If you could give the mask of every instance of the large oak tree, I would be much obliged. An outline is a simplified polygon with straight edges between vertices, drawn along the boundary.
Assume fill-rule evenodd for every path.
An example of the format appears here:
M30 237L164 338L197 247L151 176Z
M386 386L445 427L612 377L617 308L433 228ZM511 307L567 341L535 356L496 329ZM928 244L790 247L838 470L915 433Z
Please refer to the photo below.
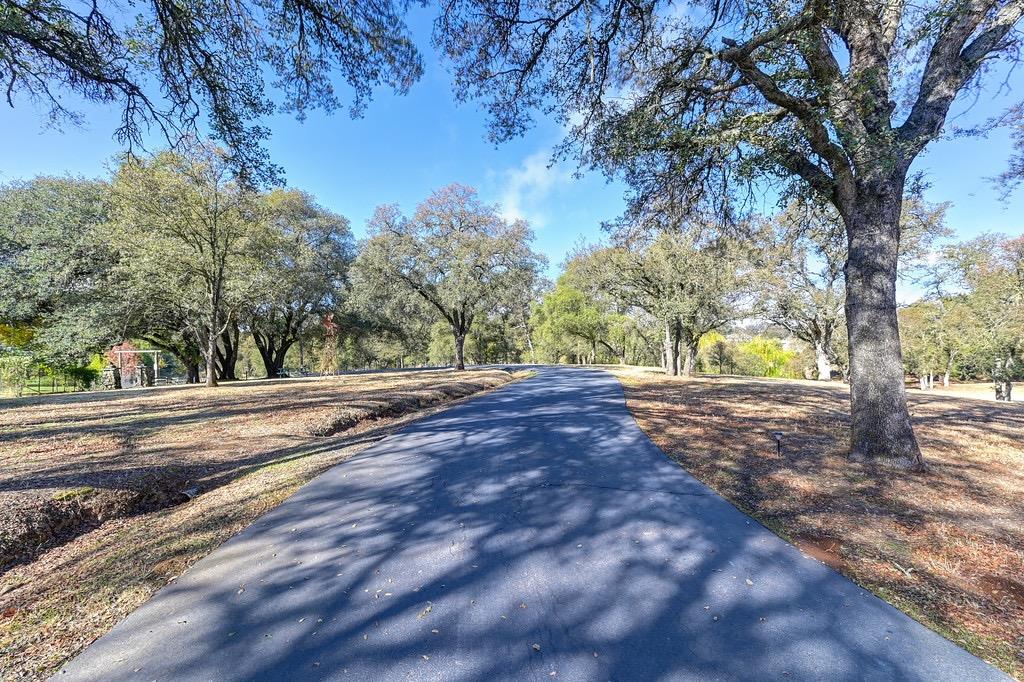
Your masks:
M702 337L749 313L750 292L754 284L751 254L736 241L694 224L673 232L660 232L653 240L634 238L593 255L591 266L603 272L603 287L624 303L644 310L663 325L663 365L667 374L695 374L698 348Z
M851 459L916 469L924 466L907 410L895 300L901 202L912 162L941 133L951 106L958 96L979 84L987 65L1002 57L1013 58L1024 0L934 0L913 4L898 0L770 0L670 2L623 0L449 0L438 23L436 41L456 63L459 92L486 98L497 140L522 133L536 109L558 112L572 129L567 142L586 163L622 174L635 190L635 201L662 194L694 204L714 202L721 209L735 195L736 182L783 181L833 204L843 220L848 244L845 305L851 358Z
M28 181L18 181L0 185L0 325L12 330L19 330L25 346L38 357L56 366L77 365L85 354L100 350L121 339L124 327L116 322L121 302L108 294L116 282L116 252L103 232L109 213L108 185L104 182L70 177L38 177Z
M216 386L218 365L233 374L233 356L226 367L222 337L237 319L238 310L254 289L256 268L243 264L252 255L250 246L265 226L255 195L237 181L221 149L197 142L184 153L164 152L147 161L127 159L117 171L113 184L113 230L127 253L122 259L133 292L151 288L172 298L207 367L206 386Z
M280 377L289 348L320 327L324 316L338 310L347 284L347 270L356 253L348 219L320 206L310 194L297 190L274 189L262 198L267 226L261 239L253 243L251 249L255 267L255 284L246 304L245 318L269 378Z
M456 367L464 370L464 344L474 321L502 302L517 299L526 283L537 275L544 259L530 248L533 236L524 220L508 222L500 214L497 207L482 202L473 188L455 184L436 191L419 206L411 218L404 217L395 205L379 207L369 225L371 237L365 244L355 264L363 280L385 290L405 291L420 299L447 322L453 335Z
M764 315L809 345L815 354L818 380L830 380L833 367L840 362L837 350L840 330L845 326L844 311L845 296L843 270L847 257L847 243L843 221L831 205L820 201L794 201L774 219L774 245L767 258L762 302ZM901 213L899 265L904 274L914 273L929 256L936 239L950 235L943 221L949 204L930 205L917 197L907 197Z

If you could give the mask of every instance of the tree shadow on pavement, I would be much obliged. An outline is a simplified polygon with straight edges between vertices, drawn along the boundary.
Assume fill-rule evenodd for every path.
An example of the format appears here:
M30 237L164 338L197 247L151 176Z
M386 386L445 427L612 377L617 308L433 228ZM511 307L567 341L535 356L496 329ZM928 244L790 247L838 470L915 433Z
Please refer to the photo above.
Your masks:
M664 457L632 421L617 381L599 371L542 370L539 376L421 421L323 475L190 570L65 668L66 679L302 679L306 678L491 680L496 679L643 680L652 679L999 679L998 673L765 530Z

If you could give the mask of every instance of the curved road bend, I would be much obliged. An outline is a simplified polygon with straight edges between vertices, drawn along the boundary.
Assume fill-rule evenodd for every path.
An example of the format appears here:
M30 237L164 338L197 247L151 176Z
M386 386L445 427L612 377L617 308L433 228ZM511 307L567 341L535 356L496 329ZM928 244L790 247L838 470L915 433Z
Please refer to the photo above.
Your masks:
M597 370L543 368L539 375L419 421L321 476L196 565L67 665L57 680L283 680L312 679L393 680L865 680L1002 680L1004 675L776 537L671 462L642 433L626 409L618 380Z

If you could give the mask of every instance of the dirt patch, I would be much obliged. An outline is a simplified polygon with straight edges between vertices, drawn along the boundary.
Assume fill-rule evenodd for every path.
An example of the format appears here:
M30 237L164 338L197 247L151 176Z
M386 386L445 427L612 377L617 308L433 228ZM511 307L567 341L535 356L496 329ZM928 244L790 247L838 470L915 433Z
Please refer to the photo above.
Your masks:
M1024 406L946 395L913 392L909 407L930 471L926 474L910 474L877 469L848 461L849 393L843 384L725 377L686 379L633 369L615 370L624 384L628 406L639 424L665 453L742 509L796 543L806 553L840 571L925 624L1015 676L1024 679L1024 630L1018 578L1024 571ZM782 433L781 456L773 434Z
M825 536L808 534L804 534L794 538L796 545L804 554L825 564L836 570L841 570L846 566L840 554L840 548L841 544L839 540Z
M184 488L187 484L183 479L166 472L156 475L139 477L131 489L99 490L87 486L60 491L48 499L30 495L21 496L7 507L0 519L0 572L12 565L30 559L45 550L63 543L110 520L153 511L185 502L194 494Z
M1001 576L987 575L981 577L978 582L979 586L989 598L1005 606L1016 610L1024 614L1024 584L1015 580Z

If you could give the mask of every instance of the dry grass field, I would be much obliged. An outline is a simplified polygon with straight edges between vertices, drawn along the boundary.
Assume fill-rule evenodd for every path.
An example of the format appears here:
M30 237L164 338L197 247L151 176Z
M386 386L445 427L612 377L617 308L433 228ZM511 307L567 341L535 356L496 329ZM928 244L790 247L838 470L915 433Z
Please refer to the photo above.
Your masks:
M619 369L629 408L648 435L683 467L782 536L941 633L1018 678L1024 675L1024 405L914 392L910 393L911 411L930 471L921 475L879 471L847 461L848 391L842 384L738 378L678 378L638 369ZM781 457L777 452L773 432L783 432Z
M509 382L514 376L502 370L382 372L329 378L240 383L211 390L189 387L0 401L0 679L41 679L113 625L201 557L285 499L303 483L372 444L408 421L438 410L452 400Z
M401 372L231 385L212 391L194 387L0 401L0 678L39 679L47 675L204 555L294 492L300 485L415 418L443 408L443 403L511 380L507 371ZM631 411L651 438L678 463L784 537L938 631L1021 679L1024 673L1024 406L932 393L911 392L912 412L931 472L921 476L877 471L845 460L848 396L842 384L721 377L684 379L630 368L618 369ZM781 457L771 433L784 433Z

